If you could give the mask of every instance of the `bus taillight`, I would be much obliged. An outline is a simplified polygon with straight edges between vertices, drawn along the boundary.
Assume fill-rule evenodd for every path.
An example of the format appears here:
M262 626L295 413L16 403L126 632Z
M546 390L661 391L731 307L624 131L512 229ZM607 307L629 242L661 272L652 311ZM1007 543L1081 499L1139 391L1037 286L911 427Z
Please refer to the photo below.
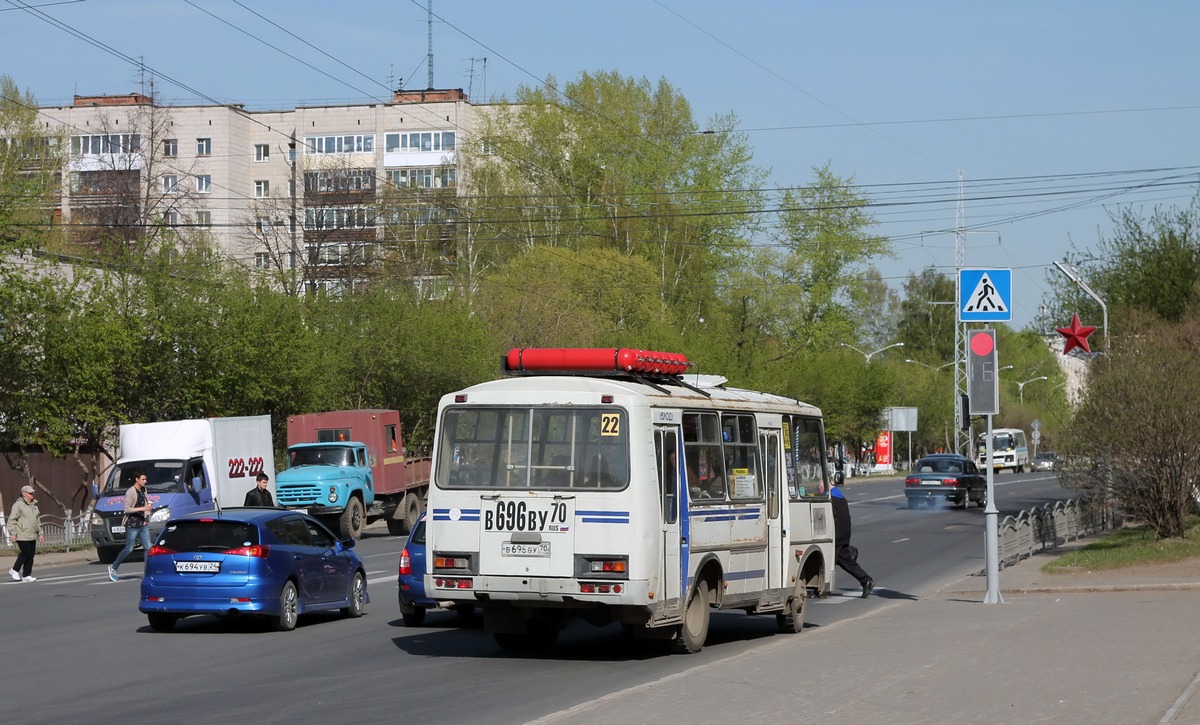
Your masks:
M434 569L466 569L470 566L468 557L459 557L439 556L434 558Z

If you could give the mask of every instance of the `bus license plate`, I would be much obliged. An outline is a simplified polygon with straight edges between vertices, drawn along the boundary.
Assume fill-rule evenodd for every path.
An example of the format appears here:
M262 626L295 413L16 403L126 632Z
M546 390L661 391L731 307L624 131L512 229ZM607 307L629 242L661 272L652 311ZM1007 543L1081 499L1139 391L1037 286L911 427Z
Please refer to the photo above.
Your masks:
M216 573L220 571L220 562L212 561L175 561L175 569L177 573L187 572Z
M111 527L112 533L125 533L126 531L125 526L119 525L115 525Z
M550 557L550 542L526 543L501 542L501 552L502 556L524 557Z

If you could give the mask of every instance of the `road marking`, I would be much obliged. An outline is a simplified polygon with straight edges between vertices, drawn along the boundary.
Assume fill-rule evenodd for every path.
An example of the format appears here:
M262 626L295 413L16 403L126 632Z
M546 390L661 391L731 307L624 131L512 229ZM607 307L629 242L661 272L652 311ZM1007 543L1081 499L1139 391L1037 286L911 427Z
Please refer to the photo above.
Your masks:
M375 558L385 556L392 556L399 557L401 551L397 551L393 552L387 552L375 554L364 556L359 557L365 560L366 559Z
M901 543L910 540L910 537L903 537L905 538L898 539L891 542L892 543Z
M847 602L862 599L861 591L851 591L849 592L832 592L825 598L810 598L810 602L817 605L834 605L843 604ZM886 591L883 587L873 587L873 592Z

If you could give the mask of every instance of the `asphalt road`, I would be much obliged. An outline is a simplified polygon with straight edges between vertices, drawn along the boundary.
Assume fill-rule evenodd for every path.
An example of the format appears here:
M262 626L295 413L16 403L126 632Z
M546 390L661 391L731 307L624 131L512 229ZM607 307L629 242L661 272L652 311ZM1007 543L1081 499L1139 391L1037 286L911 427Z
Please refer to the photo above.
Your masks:
M252 620L184 619L171 634L153 633L136 607L140 566L133 560L122 568L122 581L111 583L100 563L65 565L37 570L37 584L0 583L6 627L0 654L6 721L18 723L60 722L87 716L138 722L323 722L362 719L377 721L513 723L529 721L625 688L716 661L754 655L755 648L778 637L774 618L725 613L713 615L708 644L697 656L672 656L624 637L618 627L596 628L575 621L550 652L534 657L503 652L473 619L463 621L453 612L430 612L425 628L407 629L398 615L395 593L396 566L403 539L371 532L358 546L367 566L371 601L362 619L342 619L335 613L302 618L295 632L275 634ZM899 480L854 479L846 485L861 562L877 581L876 597L862 601L856 583L842 574L832 597L810 603L808 629L866 614L890 601L913 599L984 567L984 509L908 510ZM1071 497L1049 473L996 476L996 501L1001 518L1025 508Z

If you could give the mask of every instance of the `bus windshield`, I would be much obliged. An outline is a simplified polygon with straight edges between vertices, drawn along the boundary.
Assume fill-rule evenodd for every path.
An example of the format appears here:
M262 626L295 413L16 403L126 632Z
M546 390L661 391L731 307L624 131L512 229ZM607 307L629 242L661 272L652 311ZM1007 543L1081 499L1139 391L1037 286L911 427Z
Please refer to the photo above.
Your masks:
M1015 436L1010 433L998 433L993 435L993 450L997 451L1014 449L1017 445ZM981 444L987 439L985 438L981 440Z
M447 410L441 425L440 454L437 469L437 484L444 488L608 489L624 489L629 481L628 449L624 411L615 409L502 407L498 408L455 408Z

